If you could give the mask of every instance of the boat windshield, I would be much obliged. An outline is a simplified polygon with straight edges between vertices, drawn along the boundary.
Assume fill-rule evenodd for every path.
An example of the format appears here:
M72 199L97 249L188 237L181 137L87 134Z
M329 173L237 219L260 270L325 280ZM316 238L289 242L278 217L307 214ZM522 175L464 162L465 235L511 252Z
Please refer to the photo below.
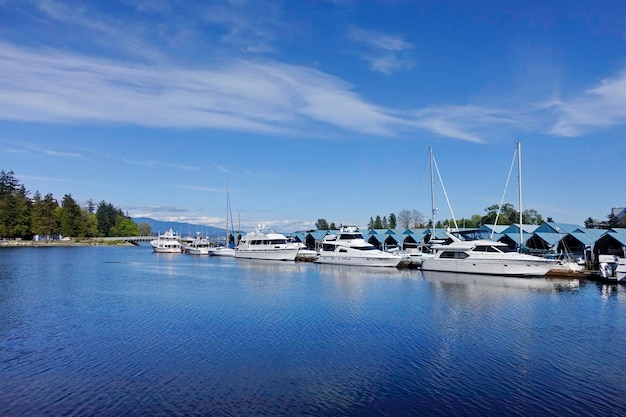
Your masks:
M341 240L348 240L359 239L363 239L363 238L362 234L358 233L342 233L339 238Z
M463 241L470 241L482 239L490 240L490 233L484 230L472 229L474 230L455 231L450 233L454 236Z
M355 247L351 247L351 249L361 250L362 251L366 251L377 250L376 247L372 246L357 246Z

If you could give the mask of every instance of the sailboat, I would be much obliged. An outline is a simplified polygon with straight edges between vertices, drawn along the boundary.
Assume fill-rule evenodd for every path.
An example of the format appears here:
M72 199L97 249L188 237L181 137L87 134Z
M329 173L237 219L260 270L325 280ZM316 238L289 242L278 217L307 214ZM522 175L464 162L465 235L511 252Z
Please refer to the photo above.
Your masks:
M434 257L429 259L424 259L422 263L422 270L437 272L508 276L519 276L523 277L544 276L556 265L555 261L522 253L510 247L504 243L490 240L487 232L480 230L468 230L460 231L446 231L449 243L445 244L433 245ZM518 161L518 178L520 213L520 249L523 243L521 192L521 146L518 141L516 149Z
M226 213L225 242L223 246L219 246L213 247L209 249L209 255L214 256L234 257L235 253L234 242L231 242L231 238L234 239L232 223L232 216L230 203L229 190L229 183L227 179L226 195L227 197Z

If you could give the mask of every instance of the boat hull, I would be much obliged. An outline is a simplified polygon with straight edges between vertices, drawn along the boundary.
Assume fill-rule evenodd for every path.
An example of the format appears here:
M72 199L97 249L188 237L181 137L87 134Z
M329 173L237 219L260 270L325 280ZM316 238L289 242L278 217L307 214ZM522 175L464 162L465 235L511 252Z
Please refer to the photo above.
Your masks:
M156 253L171 253L175 254L178 253L182 253L182 251L180 247L153 247L153 251Z
M187 247L186 252L187 254L194 255L209 255L209 249L207 248L199 248Z
M212 248L208 250L208 254L211 256L234 257L235 255L235 249L233 248L218 247L216 248Z
M464 259L444 259L432 258L423 260L421 266L422 270L427 271L456 273L507 276L544 276L556 265L552 262L545 261L540 258L536 260L520 260L480 259L480 260L468 258Z
M384 267L397 267L403 258L395 255L380 257L374 256L362 257L347 255L341 255L333 252L327 253L320 252L314 261L315 263L324 264L346 265L355 266Z
M241 249L237 248L235 252L235 258L265 260L294 261L298 253L298 248L281 248L259 249Z

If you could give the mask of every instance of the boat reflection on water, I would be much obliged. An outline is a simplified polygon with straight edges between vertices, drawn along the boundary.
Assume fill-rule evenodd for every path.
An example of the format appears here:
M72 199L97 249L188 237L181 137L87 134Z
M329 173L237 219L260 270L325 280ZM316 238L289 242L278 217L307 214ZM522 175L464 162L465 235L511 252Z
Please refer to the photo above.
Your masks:
M349 279L368 278L419 278L419 272L416 270L392 268L371 267L363 266L342 265L332 264L316 264L317 267L321 275L330 276L337 278Z
M626 283L620 282L615 283L596 283L602 299L607 300L614 297L621 302L626 303Z
M485 287L500 288L511 288L526 289L540 291L570 291L578 289L580 285L579 279L562 277L536 277L530 278L472 274L454 273L431 271L422 271L422 275L425 280L438 284L449 284L471 286L485 288Z
M235 263L237 267L248 272L257 272L261 274L270 273L298 273L311 267L311 263L294 262L290 262L279 260L264 260L241 258L237 258Z

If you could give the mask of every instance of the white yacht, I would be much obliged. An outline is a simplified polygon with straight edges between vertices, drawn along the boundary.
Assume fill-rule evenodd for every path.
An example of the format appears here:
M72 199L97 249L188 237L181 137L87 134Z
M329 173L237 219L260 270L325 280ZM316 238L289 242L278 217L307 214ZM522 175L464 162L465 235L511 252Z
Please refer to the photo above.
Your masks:
M180 236L170 228L167 232L158 235L157 239L151 241L150 243L153 248L154 252L159 253L182 253L182 246Z
M230 247L230 245L228 246L220 246L212 247L208 249L208 254L212 256L234 257L236 251L234 247Z
M239 242L235 249L235 257L239 258L267 260L294 261L299 251L299 247L289 243L285 235L268 230L264 225L259 225L257 230L246 234Z
M334 264L360 266L391 267L397 267L403 258L400 255L382 251L378 249L373 245L365 241L357 226L342 226L338 234L330 234L325 236L322 241L322 246L314 262L322 264Z
M612 255L599 255L599 274L600 278L611 281L622 282L626 282L626 258Z
M196 236L190 243L185 246L185 253L192 255L209 255L209 250L210 245L209 241L206 237Z
M535 256L520 253L501 242L492 241L488 239L488 233L481 230L472 230L460 232L447 232L449 239L447 244L433 245L434 257L422 260L421 270L429 271L507 276L544 276L557 265L557 261Z

